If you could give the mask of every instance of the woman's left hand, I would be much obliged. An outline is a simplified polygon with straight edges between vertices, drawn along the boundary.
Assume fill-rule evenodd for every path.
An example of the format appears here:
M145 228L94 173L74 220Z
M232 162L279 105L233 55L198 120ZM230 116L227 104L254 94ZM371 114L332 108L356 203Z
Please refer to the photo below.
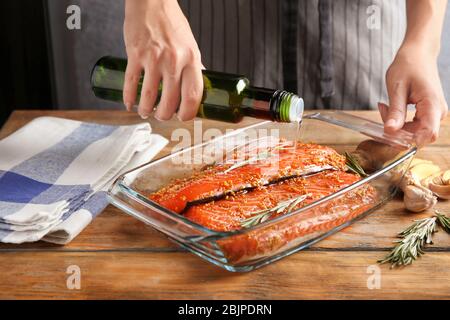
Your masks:
M448 111L448 107L444 95L437 67L437 58L419 47L404 47L399 50L395 59L389 68L386 75L386 82L389 99L389 106L383 103L379 103L379 110L385 126L385 132L392 133L402 128L415 134L416 143L420 147L433 142L437 139L439 134L440 122L446 115ZM417 107L414 119L410 122L406 122L406 110L408 104L413 104Z

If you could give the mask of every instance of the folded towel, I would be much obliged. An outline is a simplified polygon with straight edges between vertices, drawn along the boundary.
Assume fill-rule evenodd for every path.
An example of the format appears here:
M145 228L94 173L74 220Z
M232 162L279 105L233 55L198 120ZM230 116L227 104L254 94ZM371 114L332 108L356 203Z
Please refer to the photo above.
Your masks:
M41 240L62 244L68 243L84 229L108 204L106 191L118 175L125 171L149 161L169 142L161 136L151 133L150 125L146 123L128 126L114 126L89 123L50 117L42 117L34 120L10 136L0 141L0 241L11 243L31 242Z

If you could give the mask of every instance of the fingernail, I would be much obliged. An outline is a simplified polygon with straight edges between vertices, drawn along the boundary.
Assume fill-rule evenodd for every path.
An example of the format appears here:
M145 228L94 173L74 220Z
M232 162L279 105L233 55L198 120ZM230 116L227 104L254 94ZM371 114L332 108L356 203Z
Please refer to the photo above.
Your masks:
M184 121L179 112L175 114L177 115L176 116L179 121Z
M139 114L141 118L145 120L149 118L149 113L148 113L144 110L138 109L138 114Z
M164 120L160 118L159 117L156 112L153 117L158 121L161 122L165 121Z
M130 102L126 102L125 105L125 106L128 112L129 111L130 111L132 107L132 104Z

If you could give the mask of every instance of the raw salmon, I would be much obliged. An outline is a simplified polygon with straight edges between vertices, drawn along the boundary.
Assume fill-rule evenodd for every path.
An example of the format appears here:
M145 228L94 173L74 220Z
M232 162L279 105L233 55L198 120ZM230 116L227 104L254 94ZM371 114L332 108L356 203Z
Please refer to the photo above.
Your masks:
M197 173L189 178L176 180L169 185L154 193L149 195L149 198L164 207L180 214L189 204L201 201L209 200L246 189L258 187L288 178L299 176L331 169L338 170L345 170L345 157L339 154L333 149L329 147L315 144L297 143L294 147L268 148L265 152L271 156L252 158L252 155L241 161L242 166L225 162L211 167Z
M218 241L228 260L233 263L250 259L257 259L294 246L298 243L311 239L346 223L371 209L377 201L377 195L375 189L369 185L364 185L300 214L292 216L271 225L263 226L242 234L235 235ZM339 190L359 180L359 176L341 171L319 173L313 177L292 179L281 184L274 185L209 204L200 205L188 210L186 216L193 221L218 231L226 231L239 229L243 220L248 218L251 213L273 205L290 197L309 194L305 201L298 204L294 210ZM282 212L270 217L272 218L283 214L286 212Z
M373 187L365 185L342 196L306 211L298 215L294 215L274 224L257 228L246 233L236 235L219 240L218 243L229 262L237 263L243 261L254 260L275 254L296 246L296 245L323 235L327 232L348 222L372 209L377 201L377 195Z
M341 189L359 180L357 175L348 173L341 171L326 171L307 177L295 178L271 185L259 188L255 190L242 192L234 195L229 195L224 199L194 206L190 208L185 212L184 216L193 221L212 230L219 231L230 231L242 228L242 222L258 213L268 209L273 208L278 204L286 200L303 195L305 199L298 203L291 211L324 197ZM271 216L271 218L284 213L283 211Z

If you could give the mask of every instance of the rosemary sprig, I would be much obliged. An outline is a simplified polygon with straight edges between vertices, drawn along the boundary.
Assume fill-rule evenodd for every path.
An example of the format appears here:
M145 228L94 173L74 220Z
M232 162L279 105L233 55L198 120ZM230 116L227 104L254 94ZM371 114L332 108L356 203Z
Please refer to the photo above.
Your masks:
M394 242L398 243L390 253L384 259L377 261L380 263L391 263L391 268L398 266L404 266L410 264L424 253L423 249L426 244L432 244L432 234L436 232L437 218L438 217L434 216L433 217L417 220L410 226L398 235L402 239Z
M241 227L248 228L254 226L263 222L269 219L271 215L285 211L288 213L292 211L298 204L306 199L310 194L306 194L294 198L283 201L279 203L275 206L271 208L266 209L251 213L252 215L251 217L241 221Z
M231 167L222 172L225 174L229 172L238 168L260 160L264 160L276 155L275 150L281 150L287 146L285 144L281 144L272 148L270 151L266 150L263 151L258 153L254 156L248 159L238 162L234 163Z
M436 209L435 214L438 220L439 225L448 233L450 234L450 217L448 217L439 211L437 210Z
M436 210L434 216L416 221L410 226L398 235L402 240L394 241L398 243L388 256L383 259L378 261L380 263L384 263L388 262L391 263L391 267L402 266L410 264L424 253L423 249L426 244L432 244L432 234L437 232L437 224L450 235L450 217L448 217L444 214Z
M346 161L347 169L352 172L361 176L361 177L365 177L368 176L367 174L358 162L356 158L354 156L347 152L345 152Z

